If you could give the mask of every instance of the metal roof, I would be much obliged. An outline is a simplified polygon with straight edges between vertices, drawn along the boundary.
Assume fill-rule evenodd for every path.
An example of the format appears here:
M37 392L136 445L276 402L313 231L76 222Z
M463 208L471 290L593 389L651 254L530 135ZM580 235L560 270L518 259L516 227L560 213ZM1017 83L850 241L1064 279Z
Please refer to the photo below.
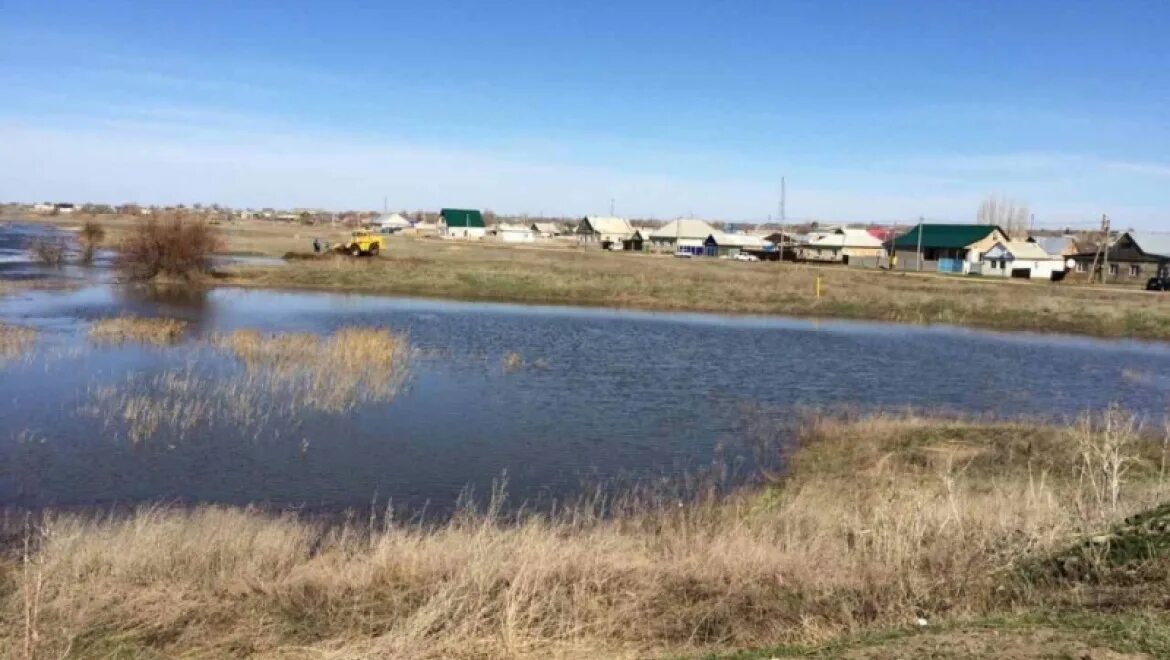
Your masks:
M883 247L882 241L864 229L844 228L838 228L827 232L819 233L815 236L811 235L807 245L811 247L840 247L879 248Z
M1146 255L1163 258L1170 259L1170 234L1157 234L1145 232L1136 232L1132 231L1127 233L1142 252Z
M618 217L596 216L586 216L582 221L588 223L589 227L595 232L599 234L626 235L632 235L634 231L627 219Z
M919 235L921 231L922 238L921 247L935 249L962 249L985 238L997 229L1006 237L1006 232L994 225L960 224L920 224L893 241L896 248L904 250L913 250L919 246Z
M1076 252L1078 248L1075 238L1071 236L1059 236L1055 237L1043 237L1036 239L1036 242L1047 254L1055 256L1063 256L1070 247L1072 248L1070 254Z
M697 219L676 219L651 232L651 237L657 239L696 239L703 241L716 230L705 221Z
M441 210L440 216L448 227L482 228L485 226L480 210L455 209L448 209L446 208Z
M1037 244L1025 241L999 241L982 256L986 259L996 259L1009 256L1013 259L1020 260L1036 260L1040 261L1061 260L1061 255L1051 255Z

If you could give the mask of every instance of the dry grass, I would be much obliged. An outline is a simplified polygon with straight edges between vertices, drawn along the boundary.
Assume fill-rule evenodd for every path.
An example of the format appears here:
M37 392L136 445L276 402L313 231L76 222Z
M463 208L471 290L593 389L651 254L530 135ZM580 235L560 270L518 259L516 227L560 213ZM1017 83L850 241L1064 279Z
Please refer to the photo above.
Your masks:
M376 401L389 401L395 396L408 375L411 350L407 338L382 328L344 327L325 337L308 333L280 333L267 335L251 330L242 330L213 338L212 343L222 349L229 351L244 363L251 375L266 382L270 389L279 389L282 384L295 384L300 405L311 409L338 412L348 410L359 404Z
M143 510L127 518L94 521L72 516L47 519L35 541L28 569L10 565L0 581L5 593L0 645L17 650L30 627L45 658L70 649L78 656L499 658L503 657L636 657L789 642L806 643L927 619L933 624L1046 605L1056 589L1071 598L1086 598L1083 585L1020 588L1012 568L1025 559L1039 557L1165 497L1153 448L1138 442L1126 444L1128 464L1115 508L1086 483L1078 433L1095 428L1093 446L1110 446L1110 426L1097 420L1078 428L875 415L848 419L808 418L801 428L802 445L790 456L792 473L771 490L726 501L613 503L586 502L549 516L466 512L437 527L386 519L328 528L301 520L230 509ZM37 615L26 625L26 604L36 601Z
M121 316L97 320L90 327L89 336L92 341L105 344L120 344L130 342L158 345L167 345L177 342L183 335L188 325L187 321L170 318L151 318L131 316Z
M204 372L193 363L149 376L130 375L118 384L92 388L82 412L101 421L107 432L136 444L155 441L171 443L184 441L197 431L213 433L219 430L254 439L290 427L305 411L343 414L361 405L392 401L409 376L412 351L407 338L383 329L348 327L324 337L306 333L266 334L247 329L210 338L210 347L239 361L239 369L234 372Z
M242 267L231 270L220 282L237 285L544 304L624 307L656 310L743 313L874 320L918 324L950 324L999 329L1161 339L1170 339L1170 297L1117 287L1090 287L1073 283L1023 282L771 262L746 263L709 259L686 260L636 254L616 254L578 250L453 244L447 241L390 239L384 257L359 262L331 258L298 260L280 268ZM822 298L815 297L816 278L822 279Z
M37 331L32 328L12 325L0 322L0 364L10 360L27 357L37 338Z
M218 281L234 285L549 304L557 304L875 320L921 324L941 323L985 328L1170 340L1170 297L1139 290L1142 284L1091 286L1072 281L1057 283L971 278L829 266L765 263L749 263L586 251L567 247L515 246L392 237L381 258L357 261L331 258L298 260L280 268L238 267ZM234 222L219 228L223 243L217 249L232 253L280 256L290 252L308 252L314 236L333 243L346 237L343 228L303 227L260 221ZM140 217L103 217L102 223L115 242L133 234ZM77 219L39 218L42 222L76 224ZM822 277L823 298L814 298L816 277Z

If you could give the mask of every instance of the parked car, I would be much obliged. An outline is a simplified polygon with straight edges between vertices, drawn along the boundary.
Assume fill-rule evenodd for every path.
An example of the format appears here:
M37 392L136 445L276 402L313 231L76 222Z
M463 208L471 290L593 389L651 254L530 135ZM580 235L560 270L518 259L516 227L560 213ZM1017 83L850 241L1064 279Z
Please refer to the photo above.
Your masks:
M761 260L756 256L748 253L742 252L734 254L733 259L739 261L753 262L757 262Z
M675 257L684 258L689 258L694 257L692 253L688 251L683 249L678 249L674 254Z
M1170 275L1162 275L1164 276L1154 277L1149 279L1146 285L1146 291L1170 291Z

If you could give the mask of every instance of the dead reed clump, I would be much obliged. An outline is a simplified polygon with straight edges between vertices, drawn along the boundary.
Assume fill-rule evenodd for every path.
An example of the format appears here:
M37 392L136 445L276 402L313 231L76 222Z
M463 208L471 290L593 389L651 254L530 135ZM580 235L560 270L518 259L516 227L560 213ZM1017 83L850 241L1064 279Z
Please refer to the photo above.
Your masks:
M245 365L249 378L262 383L270 390L284 396L291 406L339 413L363 403L392 400L408 376L412 352L407 338L384 329L355 327L344 327L327 336L304 333L278 333L266 335L253 330L242 330L212 338L212 345L233 355Z
M121 316L97 320L90 326L89 337L93 342L108 344L120 344L130 342L157 345L168 345L176 342L181 338L188 325L187 321L170 318L153 318L130 316Z
M95 254L105 237L105 229L98 223L92 219L86 221L78 233L78 242L81 250L80 259L83 264L91 264Z
M217 232L202 219L174 215L162 218L152 216L139 222L122 241L117 266L129 279L143 281L159 278L189 282L197 279L210 272L210 257L221 247L221 240Z
M503 367L504 371L510 373L520 370L525 364L523 359L518 352L511 351L506 354L503 359Z
M498 493L486 510L465 509L441 525L406 523L389 516L378 524L332 527L235 509L144 510L124 519L59 518L48 522L35 551L37 574L13 574L0 617L0 645L16 649L24 637L21 594L38 593L38 651L45 655L112 655L214 656L287 654L408 658L551 657L635 657L715 651L784 643L819 643L838 636L910 624L920 617L936 622L1044 606L1049 596L1038 589L1017 591L1007 603L998 590L1010 568L1146 508L1166 495L1153 449L1140 442L1123 445L1130 468L1118 482L1117 499L1093 497L1094 487L1081 479L1075 426L931 419L906 415L864 415L850 419L806 418L789 475L772 488L731 498L690 502L586 500L552 514L502 514ZM1098 415L1092 426L1104 433L1107 426Z
M35 343L37 336L37 331L32 328L12 325L0 322L0 363L10 360L28 356L30 350Z

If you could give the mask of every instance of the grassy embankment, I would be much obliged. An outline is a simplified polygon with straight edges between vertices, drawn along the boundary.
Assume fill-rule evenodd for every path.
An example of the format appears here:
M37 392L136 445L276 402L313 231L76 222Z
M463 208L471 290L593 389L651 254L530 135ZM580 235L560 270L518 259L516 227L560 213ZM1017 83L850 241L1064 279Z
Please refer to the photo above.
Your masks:
M761 647L734 657L819 654L831 657L1050 657L1053 653L1078 658L1101 649L1170 654L1168 511L1112 536L1101 535L1129 515L1149 509L1166 497L1164 444L1142 437L1126 417L1113 411L1091 428L885 416L806 420L788 477L762 492L682 505L672 501L626 502L609 516L598 516L598 504L584 503L551 516L467 512L442 525L424 526L386 517L338 527L236 509L144 510L127 518L50 517L21 543L17 534L0 566L0 645L15 657L34 652L40 657L383 657L409 658L686 656Z
M392 237L386 255L372 260L335 257L296 259L281 267L238 266L226 269L218 282L230 285L526 303L622 307L655 310L766 314L930 324L940 323L983 328L1170 340L1170 298L1131 287L1011 281L808 265L733 262L705 259L684 260L661 256L604 253L565 247L512 246ZM225 254L280 256L290 252L308 255L313 237L336 243L346 234L341 230L250 221L219 226ZM107 245L118 245L138 219L104 218ZM81 225L83 218L51 219L56 224ZM821 278L823 295L818 299L814 294L816 278Z

